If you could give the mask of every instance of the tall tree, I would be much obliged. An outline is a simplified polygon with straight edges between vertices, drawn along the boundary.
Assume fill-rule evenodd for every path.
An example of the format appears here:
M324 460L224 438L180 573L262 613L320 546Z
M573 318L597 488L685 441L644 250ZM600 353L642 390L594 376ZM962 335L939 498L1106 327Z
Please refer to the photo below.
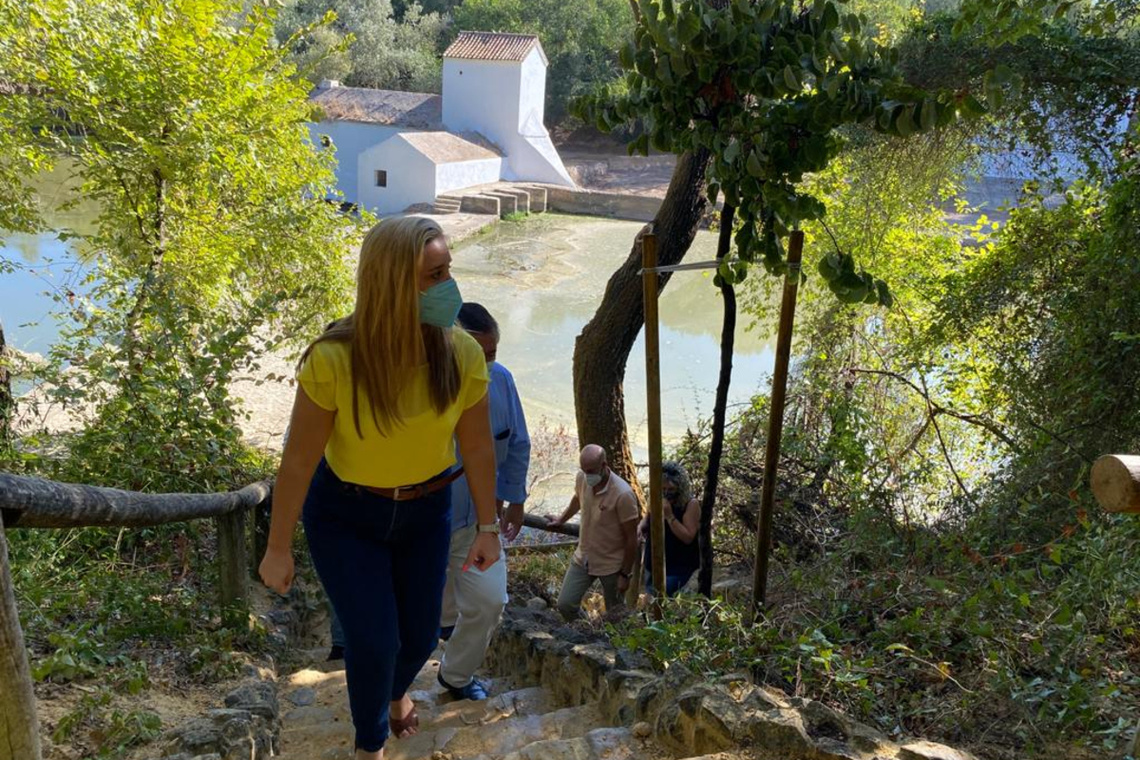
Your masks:
M715 202L720 194L740 219L733 236L737 260L720 264L716 283L743 281L751 262L761 262L769 273L782 275L786 268L783 240L792 229L825 215L825 204L802 185L805 175L823 170L842 148L842 127L860 123L902 137L954 121L960 112L982 113L985 107L967 92L930 94L905 82L897 66L897 50L876 40L864 17L844 12L832 0L819 0L810 6L789 0L639 0L636 26L619 56L626 75L620 84L582 100L581 111L606 131L620 126L643 131L631 149L647 154L649 147L675 152L705 151L712 157L707 195ZM819 271L840 301L891 304L888 284L859 268L851 254L835 250L819 260ZM994 94L1013 77L1003 69L990 84ZM718 473L708 469L705 491L715 496ZM712 574L702 571L705 594ZM706 543L710 532L707 523L701 533ZM713 413L723 422L723 409Z
M284 8L277 21L277 37L283 41L290 39L298 29L315 24L320 24L296 46L295 59L299 67L313 83L323 79L339 79L351 86L410 91L439 92L441 64L437 53L446 20L438 13L425 11L418 3L403 4L397 11L389 0L295 0Z
M574 394L579 442L603 445L611 455L611 464L623 478L637 487L637 473L630 451L626 425L623 386L628 355L644 322L642 281L638 273L641 267L641 240L648 227L639 233L626 260L608 281L601 304L576 340L573 362ZM708 151L698 150L679 157L665 197L651 227L658 237L658 260L660 267L679 263L691 245L708 206L704 191L709 160ZM658 289L663 290L672 275L666 273L658 276Z
M235 421L240 411L229 394L230 381L264 350L340 311L351 278L344 257L355 226L323 199L333 193L332 158L316 150L308 136L308 84L297 78L286 47L275 44L273 8L259 5L248 8L239 0L107 0L97 3L0 1L0 81L10 82L23 114L12 137L46 154L66 158L81 180L81 194L99 207L94 231L81 237L93 267L93 288L70 306L63 342L51 351L61 371L55 378L60 398L95 408L99 423L87 427L79 442L96 446L115 483L141 489L157 468L199 490L215 484L195 482L194 463L208 457L225 462L241 440Z

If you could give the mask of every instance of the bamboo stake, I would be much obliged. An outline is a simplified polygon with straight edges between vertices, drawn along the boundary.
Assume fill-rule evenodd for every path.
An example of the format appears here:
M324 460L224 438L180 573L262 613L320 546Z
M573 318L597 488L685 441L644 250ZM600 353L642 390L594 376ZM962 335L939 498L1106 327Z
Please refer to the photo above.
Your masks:
M662 471L662 448L660 393L660 364L658 308L658 275L654 270L657 264L657 236L651 232L642 237L645 342L649 453L649 492L652 578L656 593L653 600L652 613L655 619L660 620L662 616L661 600L665 592L665 539L661 489Z
M774 498L783 422L791 344L804 236L802 231L796 230L790 234L787 264L779 322L775 363L770 404L769 430L765 456L760 512L758 523L752 599L752 614L754 619L758 617L766 602L766 588L772 533Z

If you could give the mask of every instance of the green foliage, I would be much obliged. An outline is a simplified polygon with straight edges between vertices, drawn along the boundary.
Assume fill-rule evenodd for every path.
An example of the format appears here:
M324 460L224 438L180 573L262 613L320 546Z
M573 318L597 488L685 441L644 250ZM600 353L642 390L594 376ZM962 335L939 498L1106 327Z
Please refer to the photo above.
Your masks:
M747 263L759 258L771 273L783 273L787 265L782 241L791 229L824 216L826 205L803 186L805 176L824 170L840 152L842 128L859 123L899 138L949 125L963 115L979 115L987 109L969 92L931 94L905 83L898 68L898 50L875 39L865 17L843 12L832 0L821 0L809 6L782 0L719 3L691 0L677 3L643 0L633 38L621 49L620 61L626 73L622 88L581 100L580 112L606 131L633 120L645 131L630 149L646 153L650 147L679 153L703 148L712 154L709 195L737 208L740 225L734 237L740 264L722 266L718 276L733 282L743 279ZM818 268L837 296L845 303L890 303L886 283L859 269L850 255L837 254ZM1013 77L1002 71L1003 86L1014 85Z
M197 478L201 465L233 461L232 475L251 469L235 423L240 411L228 390L233 378L256 367L255 355L306 334L310 326L342 311L351 278L344 257L356 228L322 198L333 194L332 155L316 151L307 136L307 84L296 77L286 49L275 46L272 10L229 0L160 3L126 0L77 5L60 1L32 4L0 0L1 79L24 89L22 117L13 138L45 154L66 157L81 181L80 196L99 205L95 231L77 235L89 261L86 292L70 294L60 318L62 339L52 350L53 369L46 375L55 398L93 421L73 441L82 476L90 482L145 488L158 485L200 488L237 485Z
M311 82L316 83L323 79L338 79L351 86L426 92L438 92L440 87L440 66L438 48L444 28L444 19L431 6L407 3L394 10L391 0L292 0L285 6L276 23L278 39L285 44L300 30L315 26L300 38L294 48L297 66Z
M553 552L543 551L508 553L509 572L512 589L519 588L524 589L526 594L552 599L556 596L572 554L571 549L561 549Z
M1059 206L1047 205L1041 197L1029 195L996 241L981 248L960 274L948 279L939 306L945 316L927 334L936 346L967 345L971 356L985 356L985 362L947 362L949 382L958 394L969 393L1001 419L1010 438L1016 441L1007 475L994 483L1005 509L993 514L997 535L1008 535L1001 516L1015 512L1048 530L1057 525L1046 500L1039 515L1026 514L1020 504L1033 493L1066 494L1070 483L1081 480L1089 462L1104 452L1133 450L1140 442L1140 355L1128 325L1140 324L1140 312L1134 295L1140 284L1140 269L1135 256L1140 209L1135 158L1124 163L1124 174L1107 192L1079 184L1070 189Z
M593 87L614 77L618 71L616 52L627 35L632 19L629 0L467 0L453 9L455 30L489 30L537 34L549 59L547 75L547 120L561 122L568 114L570 99L590 91Z
M995 47L993 37L980 28L964 35L954 35L951 30L958 16L936 15L915 23L900 44L901 64L907 80L925 87L967 86L981 92L991 88L1000 71L1017 76L1024 86L1008 93L1001 110L994 113L979 138L993 151L1017 150L1041 177L1058 173L1054 154L1061 149L1073 154L1093 175L1110 173L1125 138L1121 126L1127 122L1132 97L1140 79L1140 39L1135 31L1121 34L1093 35L1088 29L1067 21L1051 22L1036 29L1032 35Z
M769 594L773 604L761 625L749 625L746 608L721 599L681 598L667 602L661 623L630 618L611 629L617 644L647 654L659 668L681 667L706 678L747 671L756 682L783 689L787 694L825 701L897 738L920 735L972 749L983 757L1055 757L1079 745L1105 752L1118 748L1128 735L1140 688L1140 662L1134 653L1140 574L1127 560L1140 546L1140 524L1126 519L1092 522L1087 519L1046 547L1007 547L1007 553L986 557L962 549L967 537L919 535L916 541L902 541L883 523L853 522L848 535L825 556L799 562L780 552Z

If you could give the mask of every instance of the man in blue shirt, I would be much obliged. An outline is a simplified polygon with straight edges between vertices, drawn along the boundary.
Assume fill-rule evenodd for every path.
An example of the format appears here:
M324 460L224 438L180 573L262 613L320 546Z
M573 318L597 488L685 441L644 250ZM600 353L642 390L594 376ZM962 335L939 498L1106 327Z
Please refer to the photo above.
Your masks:
M437 679L457 699L481 700L487 697L485 686L473 677L482 663L492 634L507 600L506 561L497 562L485 571L463 565L476 535L477 525L474 505L463 476L452 485L452 533L447 583L444 593L441 632L447 643ZM520 399L511 373L495 361L500 328L484 307L475 303L464 303L456 320L483 348L488 365L490 380L488 390L497 466L496 495L500 511L500 524L503 537L509 541L517 536L522 526L531 446Z

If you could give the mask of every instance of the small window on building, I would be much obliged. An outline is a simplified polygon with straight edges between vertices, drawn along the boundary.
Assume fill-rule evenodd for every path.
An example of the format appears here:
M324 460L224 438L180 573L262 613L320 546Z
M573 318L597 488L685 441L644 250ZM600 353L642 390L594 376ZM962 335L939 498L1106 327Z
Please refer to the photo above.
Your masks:
M378 187L387 187L387 174L386 170L375 170L375 185Z

